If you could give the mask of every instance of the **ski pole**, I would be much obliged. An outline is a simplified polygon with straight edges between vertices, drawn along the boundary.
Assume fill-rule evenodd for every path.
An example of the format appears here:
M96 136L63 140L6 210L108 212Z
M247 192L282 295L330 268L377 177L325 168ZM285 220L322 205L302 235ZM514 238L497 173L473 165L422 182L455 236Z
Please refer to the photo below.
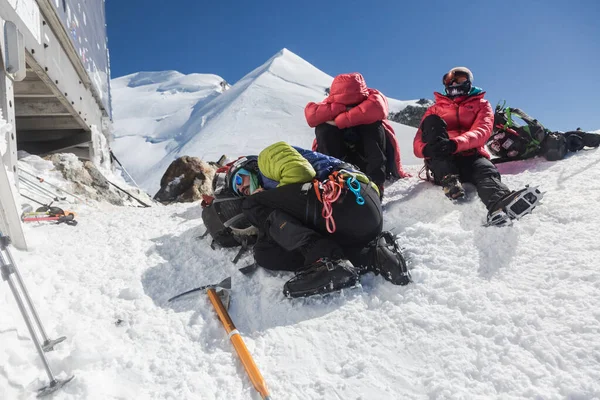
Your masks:
M37 186L26 180L24 180L20 177L19 176L19 181L23 184L23 188L28 190L33 193L47 197L54 201L59 201L66 200L66 197L60 198L55 194L51 194L41 189Z
M56 201L62 201L66 200L66 197L59 197L58 193L55 193L43 187L28 179L23 176L19 176L19 180L27 185L32 187L42 193L45 193L50 196Z
M115 160L118 164L123 170L129 178L139 190L139 186L133 178L128 172L126 169L116 157L113 152L112 150L109 150L110 157Z
M40 193L35 191L30 188L23 185L24 186L20 186L19 190L19 194L24 197L27 197L22 194L25 192L33 196L39 196L44 198L48 198L48 196L44 194L40 194ZM54 199L50 198L50 203L54 202Z
M36 217L32 216L30 217L26 217L22 218L22 221L25 222L30 222L49 221L57 221L62 217L58 216L54 216Z
M21 196L40 205L43 206L50 207L50 205L54 202L51 202L47 204L41 203L41 202L34 199L28 196L21 193L20 194Z
M115 184L108 180L106 181L117 189L124 193L135 200L143 206L146 207L152 207L139 199Z
M208 296L217 314L227 333L229 338L235 349L249 378L257 392L260 394L263 400L271 400L270 395L263 377L260 372L244 342L240 334L236 328L214 288L209 288L207 291Z
M52 351L55 345L65 340L65 336L55 340L49 340L47 336L20 274L16 264L13 259L8 248L10 242L10 238L0 233L0 274L3 280L7 282L12 292L20 312L29 331L30 335L50 381L49 385L38 390L38 397L49 395L60 388L73 379L73 376L65 380L56 379L51 369L47 359L44 353L48 351ZM41 344L36 334L34 326L29 316L30 312L45 343ZM25 301L20 297L22 292ZM30 308L28 313L27 306ZM13 278L16 277L16 282Z
M20 171L25 173L33 177L38 180L42 183L45 183L58 190L69 195L78 200L84 203L88 203L86 201L75 195L51 183L47 181L43 178L35 175L21 168L19 168Z

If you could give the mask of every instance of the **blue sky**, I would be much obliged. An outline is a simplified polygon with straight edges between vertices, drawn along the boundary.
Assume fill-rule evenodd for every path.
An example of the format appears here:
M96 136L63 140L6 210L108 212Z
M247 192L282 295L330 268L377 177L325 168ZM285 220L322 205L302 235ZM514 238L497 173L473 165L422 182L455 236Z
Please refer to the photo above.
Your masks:
M441 75L453 66L464 65L473 71L476 85L482 87L493 106L504 98L510 106L521 108L553 131L580 128L587 130L600 129L600 2L596 0L549 0L409 1L284 1L258 0L254 1L142 0L106 0L107 25L113 78L139 71L177 70L183 73L214 73L233 83L285 47L332 76L346 72L362 72L368 85L395 99L433 98L433 91L442 91Z

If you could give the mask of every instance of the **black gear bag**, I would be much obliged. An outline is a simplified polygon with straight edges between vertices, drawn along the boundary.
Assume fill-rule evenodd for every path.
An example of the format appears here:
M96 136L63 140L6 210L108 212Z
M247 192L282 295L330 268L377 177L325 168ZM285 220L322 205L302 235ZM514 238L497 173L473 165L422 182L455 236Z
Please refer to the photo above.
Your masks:
M202 219L207 230L201 237L210 235L212 239L211 246L214 250L215 245L226 248L242 246L234 260L235 264L243 253L256 242L258 232L244 216L242 208L243 197L239 197L232 190L231 181L239 169L244 168L248 170L257 170L257 157L253 156L241 157L241 158L218 169L213 180L213 189L214 197L206 196L202 202Z
M491 161L495 163L531 158L539 154L548 131L544 127L538 120L531 117L521 110L517 108L505 107L505 104L498 104L495 111L494 118L494 131L486 143L489 151L498 158ZM523 125L516 122L512 117L517 117L525 123Z

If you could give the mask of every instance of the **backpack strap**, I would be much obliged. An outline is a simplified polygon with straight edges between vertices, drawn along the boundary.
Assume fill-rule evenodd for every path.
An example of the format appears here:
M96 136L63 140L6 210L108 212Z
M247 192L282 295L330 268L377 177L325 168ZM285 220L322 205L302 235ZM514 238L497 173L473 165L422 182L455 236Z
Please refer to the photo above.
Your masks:
M425 160L423 166L420 170L418 174L419 179L426 181L429 181L433 182L434 180L431 175L431 170L427 161L428 160ZM421 177L424 172L425 174L425 178Z
M241 246L239 250L233 260L232 259L233 264L236 264L244 253L249 250L248 239L246 238L245 237L242 241Z

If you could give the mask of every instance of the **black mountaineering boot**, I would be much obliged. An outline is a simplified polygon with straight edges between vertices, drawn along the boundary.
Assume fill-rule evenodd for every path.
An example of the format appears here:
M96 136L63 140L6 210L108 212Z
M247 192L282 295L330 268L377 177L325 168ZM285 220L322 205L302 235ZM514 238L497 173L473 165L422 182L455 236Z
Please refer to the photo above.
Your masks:
M448 198L452 200L456 200L465 197L465 192L463 187L459 180L458 175L452 174L451 175L447 175L442 178L440 182L443 188L444 193Z
M529 187L528 185L523 189L512 192L501 199L492 207L488 213L486 226L502 226L512 224L512 220L517 220L532 212L544 196L537 187Z
M397 243L396 238L390 231L384 231L379 235L371 245L371 265L375 273L379 273L387 280L396 285L406 285L411 282L411 277L405 260Z
M328 258L322 258L303 269L298 271L294 277L284 284L283 294L287 297L304 297L319 294L324 294L341 290L341 289L354 286L358 283L358 271L348 260L344 259L333 260Z

